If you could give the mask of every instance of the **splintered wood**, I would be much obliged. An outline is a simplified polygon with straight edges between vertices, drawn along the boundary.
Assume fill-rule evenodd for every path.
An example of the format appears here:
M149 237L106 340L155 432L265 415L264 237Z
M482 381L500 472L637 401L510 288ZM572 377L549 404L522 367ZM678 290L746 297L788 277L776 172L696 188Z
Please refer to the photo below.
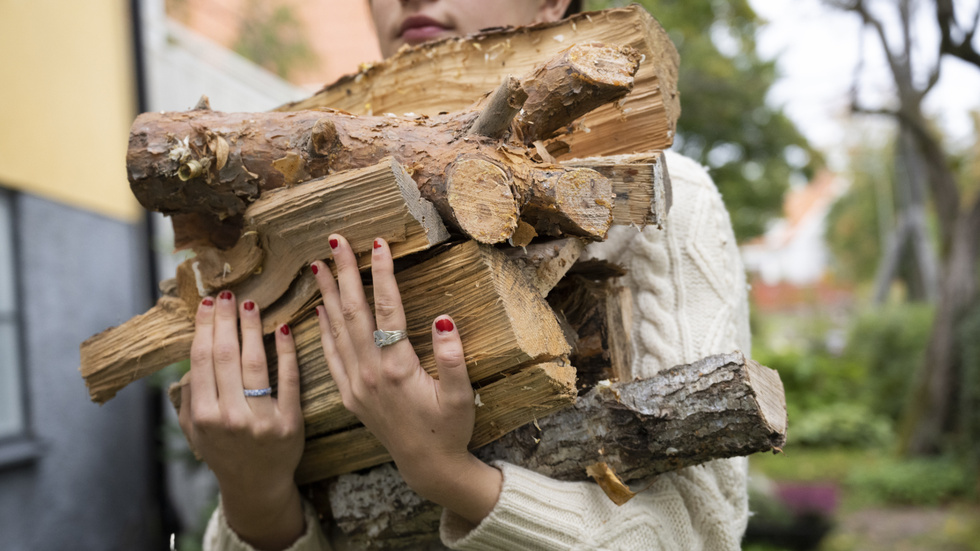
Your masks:
M406 317L408 335L425 371L436 374L431 338L431 322L437 315L448 314L455 320L463 342L470 379L475 383L481 383L509 372L520 365L566 358L571 351L552 310L526 278L517 263L506 260L504 254L493 248L468 242L397 274ZM337 387L327 368L320 342L319 330L315 316L312 312L293 326L302 383L301 395L307 438L358 425L357 419L343 406ZM270 342L266 349L272 366L276 365L274 344ZM369 298L373 294L369 287L365 292Z

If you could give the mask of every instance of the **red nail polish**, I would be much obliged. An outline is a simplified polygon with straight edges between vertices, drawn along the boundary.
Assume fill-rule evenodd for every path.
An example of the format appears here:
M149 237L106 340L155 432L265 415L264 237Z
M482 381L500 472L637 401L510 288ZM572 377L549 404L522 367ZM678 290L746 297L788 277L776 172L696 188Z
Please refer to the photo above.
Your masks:
M333 238L329 240L330 247L333 249L337 248L339 242L337 239Z
M283 324L280 328L280 332L284 335L288 336L290 334L290 330L288 326L289 325Z
M319 269L317 265L315 264L311 264L310 266L311 270L314 275L318 274Z
M254 302L250 300L249 300L245 302L244 301L243 306L246 311L250 311L254 310L255 306Z
M205 306L210 307L214 305L213 300L209 297L202 299L202 305Z
M439 320L435 324L437 331L444 333L452 331L455 328L451 320L443 318Z
M376 249L381 248L382 244L381 240L379 239L375 239L373 243L373 248Z
M219 298L225 300L231 300L232 298L232 294L230 291L224 290L226 291L222 291L219 295Z

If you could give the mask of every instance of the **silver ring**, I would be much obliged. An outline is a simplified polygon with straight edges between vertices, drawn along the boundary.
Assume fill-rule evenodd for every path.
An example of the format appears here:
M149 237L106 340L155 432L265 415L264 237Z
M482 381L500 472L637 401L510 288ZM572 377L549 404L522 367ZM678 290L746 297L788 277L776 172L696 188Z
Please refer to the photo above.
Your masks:
M373 332L375 343L375 345L379 348L391 345L407 337L407 332L403 330L388 331L382 330L377 330Z
M270 395L272 392L272 386L260 389L244 389L243 392L246 397L257 397Z

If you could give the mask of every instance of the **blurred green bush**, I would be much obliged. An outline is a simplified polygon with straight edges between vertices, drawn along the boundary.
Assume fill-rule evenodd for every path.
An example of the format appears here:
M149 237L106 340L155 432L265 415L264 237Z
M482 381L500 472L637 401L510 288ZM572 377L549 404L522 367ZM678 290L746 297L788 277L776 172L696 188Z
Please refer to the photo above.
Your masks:
M788 444L812 446L884 447L893 441L895 425L909 396L927 344L932 320L932 308L924 305L902 304L868 311L857 316L848 331L847 343L839 355L829 352L822 338L814 337L802 346L779 350L767 349L764 339L754 346L754 358L761 363L777 370L785 387L789 419Z
M856 468L847 478L845 482L851 493L861 501L868 503L881 503L911 505L937 505L955 498L972 496L973 490L971 482L972 476L962 464L947 458L896 459L889 458L871 468Z

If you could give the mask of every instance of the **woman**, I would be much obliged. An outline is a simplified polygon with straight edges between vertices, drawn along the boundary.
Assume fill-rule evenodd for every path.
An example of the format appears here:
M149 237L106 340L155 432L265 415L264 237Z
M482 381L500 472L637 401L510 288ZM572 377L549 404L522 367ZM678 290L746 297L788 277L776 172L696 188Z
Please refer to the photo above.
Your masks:
M440 530L444 544L457 549L738 549L747 520L746 459L721 460L657 477L650 488L620 508L611 503L595 484L559 482L506 463L484 464L467 451L475 409L457 329L448 315L433 319L432 334L439 380L424 373L407 339L381 348L374 345L373 330L406 328L387 243L376 239L372 259L376 314L368 308L354 256L342 235L329 236L338 274L336 280L321 261L312 264L325 304L317 309L325 357L346 405L385 446L408 484L422 496L445 507ZM184 388L181 428L218 477L222 502L209 524L204 547L209 550L319 550L330 549L311 507L303 502L292 478L304 446L295 347L286 325L275 334L279 365L279 398L246 392L269 387L257 307L244 296L241 304L227 291L201 302L192 352L191 384ZM625 265L636 305L634 375L641 377L715 353L749 349L745 280L728 217L715 187L703 169L688 159L671 154L667 161L672 177L674 203L664 229L612 228L608 241L589 246L589 254ZM569 0L374 0L370 2L382 51L387 57L402 47L445 36L475 32L482 28L558 20L569 8Z

